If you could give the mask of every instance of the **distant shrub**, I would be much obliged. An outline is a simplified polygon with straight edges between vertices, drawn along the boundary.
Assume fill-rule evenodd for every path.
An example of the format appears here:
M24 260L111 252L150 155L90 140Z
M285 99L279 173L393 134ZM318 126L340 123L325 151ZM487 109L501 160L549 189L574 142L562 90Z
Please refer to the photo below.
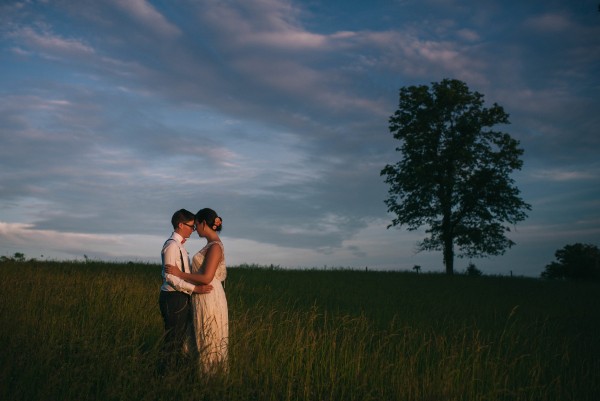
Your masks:
M600 249L595 245L589 244L575 243L564 247L555 252L556 261L552 262L545 267L545 271L541 273L541 278L554 279L592 279L596 280L600 279Z
M466 275L472 277L477 277L482 276L483 273L472 263L469 263L469 264L465 272Z

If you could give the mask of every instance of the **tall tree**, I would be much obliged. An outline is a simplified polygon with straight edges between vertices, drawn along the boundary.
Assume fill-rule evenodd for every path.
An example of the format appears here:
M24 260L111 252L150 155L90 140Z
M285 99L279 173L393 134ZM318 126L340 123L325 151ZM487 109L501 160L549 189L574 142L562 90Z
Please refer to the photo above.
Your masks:
M402 153L402 159L394 165L386 165L381 172L389 186L388 211L396 215L389 227L405 225L409 231L427 225L426 233L430 235L418 244L420 250L442 250L446 273L454 274L455 245L459 250L457 256L476 257L502 254L515 243L504 234L511 230L509 226L525 219L531 207L520 198L520 192L510 177L510 172L523 166L520 157L524 152L509 134L491 129L498 124L509 124L507 113L497 103L489 108L484 107L484 96L477 92L471 92L465 83L458 80L446 79L438 83L400 88L399 109L389 118L389 131L402 143L396 150Z

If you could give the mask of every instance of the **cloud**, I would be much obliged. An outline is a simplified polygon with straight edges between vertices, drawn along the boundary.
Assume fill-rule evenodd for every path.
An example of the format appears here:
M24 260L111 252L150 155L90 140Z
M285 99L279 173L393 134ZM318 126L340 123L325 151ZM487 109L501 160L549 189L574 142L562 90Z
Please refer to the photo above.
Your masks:
M537 15L525 21L525 26L532 28L532 29L541 33L557 33L566 31L574 27L567 15L556 13L544 13L546 14Z
M459 29L457 32L457 36L462 39L469 42L475 42L480 41L481 37L476 31L469 29Z
M527 243L542 243L545 241L552 241L557 244L556 249L562 244L581 242L586 242L586 238L599 237L600 231L597 220L590 222L589 221L564 224L526 224L520 225L512 237L518 241L527 241Z
M124 1L118 0L112 0L115 6L123 10L135 20L142 24L146 31L152 31L156 32L160 35L170 38L180 36L182 32L179 28L171 23L146 0L128 0Z
M81 40L65 38L56 35L49 31L39 33L30 27L26 27L12 33L11 36L27 45L30 48L47 56L89 57L95 53L94 49Z
M16 250L15 252L24 251L28 257L37 257L40 252L48 258L60 257L69 259L80 258L85 255L103 260L130 259L138 260L139 256L137 246L149 239L142 235L131 236L121 235L101 235L77 233L52 230L43 230L35 229L29 224L0 222L0 239L6 246ZM37 244L38 253L26 252L31 249L32 244ZM158 244L156 254L159 255ZM156 238L151 241L156 243Z
M240 48L249 45L255 45L273 47L290 50L309 49L319 48L324 42L324 36L304 31L298 19L302 13L301 8L295 7L293 3L277 0L259 0L261 1L231 3L207 1L198 6L203 19L213 27L218 27L220 31L234 41L230 43Z
M28 225L8 227L21 235L43 232L92 235L76 247L109 249L92 241L112 235L129 242L139 232L160 245L173 209L212 206L225 216L230 242L252 255L279 255L272 263L319 264L337 257L342 265L376 256L386 265L394 265L393 255L413 246L402 241L400 246L384 229L386 188L378 171L399 158L386 124L397 105L399 87L436 82L446 77L462 79L492 102L499 102L511 115L512 124L505 129L520 140L525 150L524 190L538 208L532 214L537 222L555 218L564 203L593 198L598 144L597 24L592 26L573 8L566 11L549 4L542 15L524 3L484 3L473 12L455 2L364 4L341 6L332 2L313 3L272 0L242 1L180 1L170 5L147 1L60 1L26 2L3 13L0 115L1 140L0 220ZM594 209L587 206L568 215L573 221L592 220ZM548 197L553 191L566 195L560 199Z
M562 170L564 169L545 169L541 170L537 170L530 173L533 178L546 181L582 181L597 180L599 176L595 173L590 171Z

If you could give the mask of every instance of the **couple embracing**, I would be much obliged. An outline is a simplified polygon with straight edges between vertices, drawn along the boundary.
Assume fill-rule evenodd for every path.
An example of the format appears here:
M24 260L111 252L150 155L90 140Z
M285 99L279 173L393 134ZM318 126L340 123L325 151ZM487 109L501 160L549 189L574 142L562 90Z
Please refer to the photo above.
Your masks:
M175 212L171 220L174 232L164 245L161 253L163 270L162 275L163 279L159 300L160 310L164 321L165 331L159 371L164 374L180 365L182 361L191 357L198 358L199 366L203 373L226 372L228 355L228 310L224 287L226 272L224 249L218 234L222 228L222 220L214 210L206 208L200 210L196 215L184 209ZM206 238L207 244L193 256L191 264L184 244L194 230L200 238Z

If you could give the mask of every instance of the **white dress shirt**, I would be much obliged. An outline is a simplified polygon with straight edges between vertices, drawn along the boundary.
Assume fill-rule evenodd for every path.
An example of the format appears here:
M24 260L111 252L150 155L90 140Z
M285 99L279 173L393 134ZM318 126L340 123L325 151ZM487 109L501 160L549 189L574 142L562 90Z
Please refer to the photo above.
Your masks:
M190 271L189 257L185 248L182 243L183 237L174 231L171 236L164 244L161 252L162 266L162 271L163 283L161 287L161 291L179 291L188 294L194 293L193 292L195 285L171 274L165 274L165 265L168 264L177 266L181 271L189 273Z

